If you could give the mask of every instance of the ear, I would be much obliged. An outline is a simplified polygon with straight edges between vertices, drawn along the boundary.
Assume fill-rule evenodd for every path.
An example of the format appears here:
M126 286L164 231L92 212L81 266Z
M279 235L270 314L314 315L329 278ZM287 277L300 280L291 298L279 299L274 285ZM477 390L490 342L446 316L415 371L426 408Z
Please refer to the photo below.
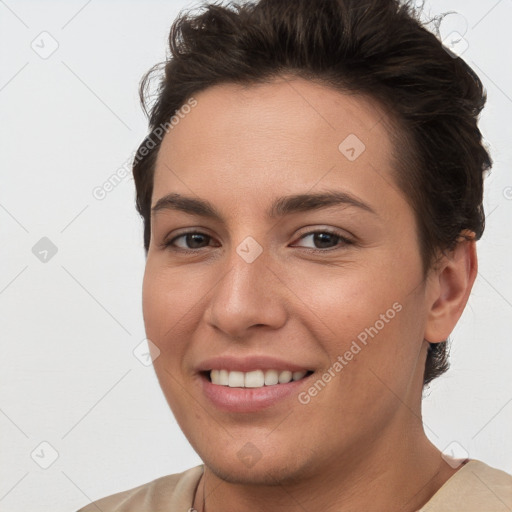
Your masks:
M447 253L442 255L437 265L432 271L428 281L427 300L428 314L424 337L428 342L435 343L445 341L452 332L466 305L477 274L478 268L476 249L476 243L473 232L467 230L462 233L454 249Z

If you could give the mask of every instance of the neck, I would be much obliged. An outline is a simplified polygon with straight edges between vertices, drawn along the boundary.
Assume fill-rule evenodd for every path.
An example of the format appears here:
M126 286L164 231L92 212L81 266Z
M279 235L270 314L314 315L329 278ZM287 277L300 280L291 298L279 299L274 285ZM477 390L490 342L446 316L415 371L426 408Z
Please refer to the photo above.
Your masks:
M395 430L380 438L378 442L368 443L364 449L355 450L345 456L337 456L322 463L321 467L293 480L289 479L285 482L276 482L273 486L233 483L219 477L205 464L203 479L200 486L202 492L197 493L194 508L200 512L261 512L276 508L282 512L346 512L354 510L412 512L418 511L456 471L443 460L439 451L425 436L421 423L421 418L414 417L406 429Z

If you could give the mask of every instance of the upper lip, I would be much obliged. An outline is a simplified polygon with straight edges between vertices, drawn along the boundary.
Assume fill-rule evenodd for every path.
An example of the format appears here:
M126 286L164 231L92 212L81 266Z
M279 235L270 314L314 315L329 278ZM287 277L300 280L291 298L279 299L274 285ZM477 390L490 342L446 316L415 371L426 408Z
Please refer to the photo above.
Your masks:
M251 356L238 357L230 356L219 356L210 358L203 361L195 367L198 372L209 371L213 369L233 371L238 371L247 372L259 369L263 370L274 369L272 370L307 371L311 370L306 366L270 356L262 355L253 355Z

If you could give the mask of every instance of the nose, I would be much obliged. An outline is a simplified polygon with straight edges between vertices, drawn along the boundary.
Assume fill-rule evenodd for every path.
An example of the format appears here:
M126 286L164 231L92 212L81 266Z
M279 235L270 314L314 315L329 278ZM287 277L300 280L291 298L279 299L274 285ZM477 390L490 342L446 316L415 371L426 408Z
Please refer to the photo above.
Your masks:
M277 272L269 267L269 260L265 251L252 262L247 261L233 248L232 253L226 263L226 270L220 280L214 288L207 308L205 312L205 317L211 326L221 331L231 339L247 339L260 328L278 329L285 324L287 316L286 303L286 287L279 277Z

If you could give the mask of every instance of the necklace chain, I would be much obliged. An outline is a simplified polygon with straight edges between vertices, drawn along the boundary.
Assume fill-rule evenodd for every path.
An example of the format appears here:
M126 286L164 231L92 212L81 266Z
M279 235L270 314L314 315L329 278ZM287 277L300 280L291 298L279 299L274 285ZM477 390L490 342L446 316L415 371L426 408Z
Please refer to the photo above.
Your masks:
M203 469L203 481L202 492L203 496L202 511L200 512L206 512L205 509L205 474Z
M201 505L202 505L201 509L199 512L205 512L205 474L203 469L203 473L201 479L200 486L201 488L202 500L201 500L200 496L198 502L202 501ZM196 491L196 495L194 499L194 502L198 501L197 500L197 496L199 493L199 484L198 487ZM198 512L195 508L191 507L188 512Z

